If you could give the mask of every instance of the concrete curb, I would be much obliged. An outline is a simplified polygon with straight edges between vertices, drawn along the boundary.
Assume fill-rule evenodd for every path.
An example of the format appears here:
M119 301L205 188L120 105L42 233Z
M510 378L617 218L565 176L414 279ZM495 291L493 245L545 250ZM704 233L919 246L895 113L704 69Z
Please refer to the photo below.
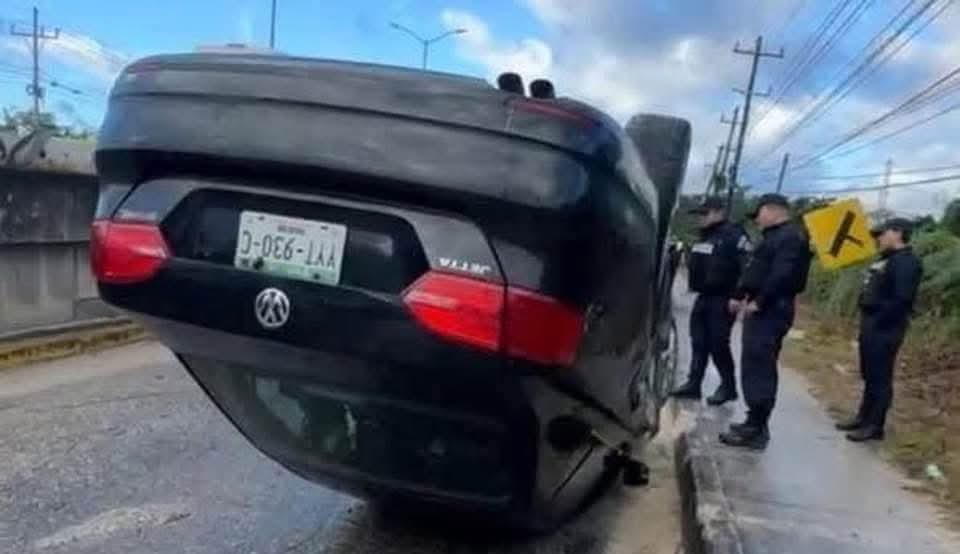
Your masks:
M695 425L677 438L674 451L677 477L682 507L682 527L684 547L687 554L741 554L745 552L728 499L725 494L717 462L712 451L711 438L714 432L698 417Z
M58 359L88 352L101 350L147 339L147 334L140 326L126 318L101 318L39 328L0 335L0 370L27 364Z
M101 328L111 326L131 323L131 319L124 317L100 317L37 327L5 333L0 333L0 345L14 341L62 334L67 333Z

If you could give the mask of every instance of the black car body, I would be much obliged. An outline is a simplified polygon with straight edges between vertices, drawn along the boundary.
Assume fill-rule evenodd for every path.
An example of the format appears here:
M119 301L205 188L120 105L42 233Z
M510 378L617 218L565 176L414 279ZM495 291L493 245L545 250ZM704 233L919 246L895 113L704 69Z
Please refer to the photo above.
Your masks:
M92 261L103 299L131 314L171 348L213 401L250 441L269 456L302 476L363 496L413 498L419 502L493 511L525 524L549 527L576 506L602 473L607 446L594 440L558 447L548 435L549 424L561 415L574 416L611 443L629 442L654 432L672 365L661 361L669 318L669 266L664 241L689 147L689 125L671 118L643 115L626 128L637 140L650 142L647 156L617 123L591 107L566 99L536 99L505 92L476 79L354 63L258 55L188 54L147 58L125 68L113 89L95 157L102 187L93 236Z

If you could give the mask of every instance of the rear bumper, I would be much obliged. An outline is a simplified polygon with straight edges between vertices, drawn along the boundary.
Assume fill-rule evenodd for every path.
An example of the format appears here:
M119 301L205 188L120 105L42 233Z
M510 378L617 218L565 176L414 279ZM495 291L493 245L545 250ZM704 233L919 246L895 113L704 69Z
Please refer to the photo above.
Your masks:
M589 446L572 453L557 453L545 441L544 425L557 414L582 412L582 404L554 390L542 377L509 375L510 367L487 366L482 380L468 368L451 367L443 374L424 368L386 367L369 361L140 314L134 316L176 353L198 383L235 426L262 452L302 477L360 497L396 497L472 510L491 510L516 518L566 499L560 493L594 450Z

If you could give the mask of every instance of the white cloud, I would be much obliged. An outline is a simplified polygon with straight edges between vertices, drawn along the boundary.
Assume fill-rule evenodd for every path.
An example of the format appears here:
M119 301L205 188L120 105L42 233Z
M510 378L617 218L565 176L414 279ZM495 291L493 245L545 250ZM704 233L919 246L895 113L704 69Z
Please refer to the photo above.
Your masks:
M119 72L131 59L126 54L110 49L94 39L84 35L69 33L61 33L59 39L45 42L43 53L64 65L80 71L105 83L111 83Z
M237 35L240 43L249 44L254 43L254 21L252 8L249 3L244 3L238 8L236 19Z
M785 61L764 59L758 75L757 89L784 82L793 61L826 12L827 1L809 2L809 9L799 11L795 0L764 1L740 0L719 3L685 0L640 3L635 0L522 0L522 4L540 21L543 30L536 36L507 38L471 12L447 10L442 17L447 28L466 27L471 33L457 37L460 56L483 66L490 80L503 71L518 71L526 81L542 77L553 79L559 95L575 97L595 105L622 121L639 112L667 113L691 120L695 132L686 188L691 191L702 190L705 179L703 164L714 161L717 145L724 142L729 128L719 123L719 115L744 101L730 87L745 87L750 59L730 52L735 41L745 45L756 34L774 34L788 47ZM960 57L960 9L938 21L937 31L921 34L915 46L900 53L904 60L888 65L814 123L792 137L787 147L773 152L753 169L779 165L780 154L790 149L794 161L804 160L895 105L902 97L955 65ZM810 175L863 173L881 168L888 157L894 157L898 168L911 168L960 163L948 138L960 134L960 121L942 120L848 156L827 160L787 177L792 189L826 188ZM887 12L881 10L857 32L844 35L849 44L838 44L832 64L822 61L776 105L756 102L745 158L750 161L780 143L780 139L874 32L886 22ZM939 188L918 188L890 194L890 202L913 211L938 210L934 192L957 195L958 189L950 185ZM743 166L748 185L764 185L769 174L759 174ZM910 118L880 131L877 136L910 122ZM862 183L831 182L839 188ZM876 193L864 195L876 204ZM882 8L895 12L896 5Z
M22 59L29 58L31 49L28 42L23 37L9 36L0 36L0 52L6 52L10 57L15 59L19 58ZM2 57L8 60L7 54Z
M719 111L732 105L733 101L703 102L702 90L716 87L723 81L741 77L743 64L716 64L717 48L728 51L734 40L720 42L709 36L681 32L651 45L635 38L622 43L601 38L604 28L594 28L593 23L615 16L596 3L555 0L527 0L527 4L546 25L545 37L530 37L512 41L497 36L483 20L469 12L450 10L443 12L442 19L447 28L466 28L470 32L457 37L460 56L484 67L491 82L501 72L512 71L521 74L527 83L536 78L550 78L555 84L559 94L580 99L599 107L621 122L640 112L668 113L688 118L694 123L696 142L691 155L690 176L698 176L696 186L700 186L699 169L703 163L714 159L716 144L725 138L722 126L715 122ZM711 126L696 127L709 119ZM733 68L741 71L731 74Z
M589 15L589 2L577 0L523 0L525 5L542 21L552 24L566 24L576 20L578 16Z
M550 76L553 66L552 49L541 40L530 38L522 40L515 44L497 42L492 36L486 23L471 13L457 10L445 10L442 14L442 20L448 29L466 29L467 33L458 36L458 46L462 55L466 58L481 64L488 69L488 77L493 78L500 73L507 70L516 71L528 79Z
M112 83L119 71L132 59L124 53L114 50L87 36L73 33L61 32L57 38L41 42L42 63L58 64L77 72L104 85ZM31 46L19 37L3 36L0 40L0 52L5 52L4 59L26 67L31 63Z
M772 146L773 140L781 135L800 114L799 109L792 106L778 104L771 106L759 106L756 122L751 128L752 129L750 137L755 148L759 151L763 151Z

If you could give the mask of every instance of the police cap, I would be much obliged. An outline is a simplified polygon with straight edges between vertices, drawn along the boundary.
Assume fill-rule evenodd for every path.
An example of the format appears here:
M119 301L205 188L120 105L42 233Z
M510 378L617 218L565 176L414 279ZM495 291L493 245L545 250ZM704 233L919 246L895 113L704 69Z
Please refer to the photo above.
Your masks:
M768 193L762 195L756 202L747 216L751 219L755 219L763 206L770 205L776 205L785 208L790 208L789 200L783 195L776 193Z
M876 238L888 230L894 230L901 233L904 241L909 241L914 225L910 220L903 218L892 218L876 226L871 230L871 234Z
M725 209L725 202L719 197L711 196L705 198L701 204L689 210L690 215L691 214L705 215L711 211L720 211Z

